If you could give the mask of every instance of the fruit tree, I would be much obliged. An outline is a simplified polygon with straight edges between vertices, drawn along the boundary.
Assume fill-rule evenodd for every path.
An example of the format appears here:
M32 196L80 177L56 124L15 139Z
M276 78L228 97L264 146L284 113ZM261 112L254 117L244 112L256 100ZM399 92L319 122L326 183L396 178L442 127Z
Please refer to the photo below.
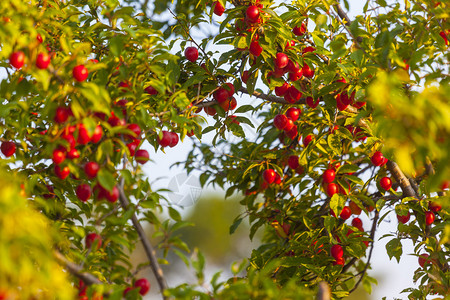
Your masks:
M450 72L449 67L450 3L431 0L363 1L360 12L352 12L352 1L189 0L5 0L0 2L0 59L1 63L0 106L0 299L139 299L153 289L166 299L314 299L319 285L319 299L344 298L361 285L368 291L376 280L369 276L373 249L380 237L389 240L385 250L391 259L414 254L418 260L414 280L421 286L403 291L412 299L422 299L429 295L450 294L450 235L448 190L450 177ZM242 221L250 223L249 238L259 231L266 232L261 244L242 265L232 266L233 277L225 281L217 275L205 279L203 256L195 250L193 255L176 231L186 225L180 214L146 178L141 166L152 163L152 153L174 148L187 139L192 140L192 150L182 163L187 171L201 170L200 182L225 188L227 196L241 194L244 211L229 228L232 234ZM196 270L198 283L169 286L161 268L169 253L175 253ZM141 242L148 258L145 266L132 266L129 253ZM397 232L380 232L376 229L388 214L397 215ZM138 270L149 265L158 285L150 286L148 279L140 277ZM151 225L158 242L150 241L142 227ZM409 252L403 251L401 240L412 240L415 247ZM359 215L365 215L371 222L364 224ZM256 135L248 136L249 127L254 127Z

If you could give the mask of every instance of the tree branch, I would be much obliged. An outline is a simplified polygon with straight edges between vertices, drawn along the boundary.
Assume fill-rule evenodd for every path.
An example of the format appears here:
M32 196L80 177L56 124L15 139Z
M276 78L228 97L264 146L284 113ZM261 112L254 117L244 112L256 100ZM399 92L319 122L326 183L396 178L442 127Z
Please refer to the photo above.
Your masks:
M135 213L133 213L131 219L134 226L139 236L144 247L145 252L150 262L150 265L153 272L160 288L161 293L164 299L167 299L164 295L164 290L167 289L167 284L162 270L157 260L156 253L147 236ZM119 198L122 206L125 210L129 207L130 203L124 191L124 180L122 177L119 187Z
M57 261L67 269L71 274L75 276L81 280L87 285L99 284L103 284L103 282L98 279L98 278L91 274L86 272L83 272L83 267L72 262L67 259L63 254L58 251L54 251L54 255Z
M387 161L387 166L389 170L397 182L399 183L405 197L411 197L418 198L418 196L412 187L410 182L395 162L391 160Z
M318 287L317 300L331 300L331 293L329 285L324 281L323 281L319 283Z

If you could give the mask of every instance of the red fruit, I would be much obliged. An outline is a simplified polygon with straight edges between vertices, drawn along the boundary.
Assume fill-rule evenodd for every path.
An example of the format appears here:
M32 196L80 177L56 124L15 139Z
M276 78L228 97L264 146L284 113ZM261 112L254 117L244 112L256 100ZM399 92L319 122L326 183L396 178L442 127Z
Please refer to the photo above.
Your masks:
M96 177L98 172L100 168L98 164L99 163L93 162L88 162L84 167L85 174L90 178L94 178Z
M330 252L332 257L336 259L337 260L343 257L343 253L344 254L342 246L336 244L332 246Z
M448 38L445 32L443 31L442 31L438 34L444 39L445 45L448 45L449 43Z
M302 55L303 54L310 52L314 52L315 50L315 48L311 46L309 46L305 47L302 51Z
M9 60L10 63L14 68L19 69L24 65L25 60L25 56L24 52L20 51L16 52L15 52L10 55Z
M258 41L252 41L249 48L250 53L255 56L259 56L262 53L263 49L260 45Z
M211 116L214 116L217 112L215 108L211 106L207 106L209 107L205 107L204 109L207 114Z
M158 94L158 92L153 86L149 86L144 89L144 90L147 94L154 95Z
M103 130L101 126L99 125L97 125L91 138L91 142L94 143L98 143L101 139L103 134Z
M285 98L288 102L293 103L295 103L299 101L302 95L302 93L297 89L293 86L291 86L288 88L287 95L288 93L290 97L289 100Z
M343 94L337 94L336 97L337 107L339 110L340 111L344 111L348 106L347 101L345 101L345 93ZM348 96L347 97L348 99Z
M280 97L285 95L289 87L289 84L286 82L285 81L283 85L279 87L275 87L275 94Z
M327 169L323 174L323 180L325 183L329 183L333 182L336 176L335 170L331 169Z
M381 166L384 162L384 158L383 154L379 151L378 151L374 153L374 154L371 158L372 163L376 166Z
M274 182L275 184L280 185L282 182L281 177L277 172L275 178Z
M194 62L198 59L199 55L197 48L193 47L187 47L184 52L185 56L189 61Z
M268 169L263 172L263 177L264 181L268 184L272 184L275 180L276 176L276 172L272 169Z
M341 258L337 259L333 262L333 265L343 265L345 264L345 260L342 256Z
M126 125L126 121L123 119L121 119L114 115L114 113L112 113L112 116L108 118L108 121L107 121L110 125L114 127L118 126L122 126Z
M255 23L257 22L260 15L260 12L258 7L254 5L252 5L247 8L246 13L247 18L251 23Z
M274 125L277 129L282 130L286 127L288 120L288 119L285 115L279 114L275 116L274 121Z
M40 43L44 42L43 41L43 40L42 36L38 33L36 37L37 41Z
M299 64L300 63L295 62L295 63L291 60L289 60L287 66L286 65L286 70L291 73L296 73L300 71L301 71Z
M303 77L303 72L300 68L298 71L294 72L290 72L289 75L289 80L292 81L296 81Z
M351 215L352 213L349 207L347 206L345 206L341 212L340 214L340 218L344 219L342 220L347 220Z
M359 218L355 218L352 220L352 224L351 222L352 226L353 226L361 230L362 231L363 231L363 227L362 220Z
M162 133L162 137L160 140L158 136L158 142L161 147L165 147L169 146L171 138L171 136L170 132L167 131L163 131Z
M381 178L380 182L380 186L387 191L392 187L392 182L390 178L388 177L384 177L382 178Z
M297 108L293 107L291 107L286 111L285 115L293 121L295 121L294 122L298 120L300 113L301 115L301 110Z
M91 141L91 137L89 135L87 128L81 123L82 124L78 124L78 135L77 142L82 145L84 145L90 142Z
M135 156L136 150L138 148L140 141L141 140L135 140L132 142L127 144L128 150L129 148L130 154L131 156Z
M101 247L102 243L102 239L100 235L96 233L90 233L86 236L85 241L86 248L90 249L92 246L96 246L94 250L97 250Z
M75 139L71 133L68 133L64 132L61 136L62 139L66 140L70 147L70 149L73 149L75 147L76 143Z
M213 93L213 96L215 100L219 103L222 103L229 99L229 97L230 97L228 92L225 88L221 87Z
M316 108L318 106L320 99L317 99L314 103L314 99L311 97L307 97L306 99L306 103L309 107L314 108Z
M141 149L139 150L137 150L135 154L136 161L141 164L145 164L149 159L149 154L147 150Z
M147 294L150 289L150 283L144 278L140 279L138 279L134 284L135 287L139 288L139 294L143 296Z
M366 106L366 102L363 102L359 101L354 103L354 107L358 109L362 108L365 104Z
M308 78L312 78L314 75L314 69L312 69L305 63L302 68L303 76L307 77Z
M248 79L249 79L250 75L248 70L247 70L243 72L241 77L242 81L242 82L247 83Z
M105 190L105 196L108 202L114 203L118 200L119 196L119 190L115 185L112 191L109 191Z
M284 129L286 132L291 130L294 126L295 125L293 121L292 120L288 118L285 126Z
M426 225L430 225L434 222L435 218L435 214L431 211L427 211L426 213L425 211L425 219Z
M86 202L91 196L92 191L90 186L87 184L81 184L77 187L76 192L76 194L80 201L81 200L82 202Z
M288 65L289 59L287 55L283 53L278 53L276 54L275 63L276 67L280 68L278 69L282 69L284 68Z
M423 268L424 268L425 264L430 262L429 261L428 259L429 255L427 254L421 254L418 259L419 265Z
M134 123L127 125L127 129L131 130L134 133L132 137L130 138L136 139L134 138L139 138L141 134L141 129L139 125Z
M307 147L309 143L313 140L313 136L311 135L307 135L303 140L303 146L306 147Z
M408 222L410 218L410 212L408 211L407 215L401 216L402 215L397 215L397 217L398 221L404 224Z
M40 69L47 69L48 66L50 62L50 57L48 54L44 53L39 53L36 60L36 66Z
M298 36L300 36L304 35L304 32L305 34L307 27L306 29L306 24L304 23L302 23L300 27L296 26L293 29L293 33Z
M65 152L59 149L55 149L53 152L52 159L54 163L58 165L62 163L65 160L66 156Z
M69 176L70 172L69 167L67 166L61 168L59 165L55 165L54 170L56 176L63 180Z
M81 82L86 80L89 74L88 70L87 69L84 65L78 65L74 67L72 71L73 77L74 77L76 81Z
M298 134L298 128L295 124L290 130L286 131L286 135L291 139L294 139Z
M442 208L443 207L439 204L435 202L432 202L432 200L429 204L429 209L434 212L437 212L441 210Z
M338 186L334 183L329 183L326 187L326 194L330 197L331 197L338 192Z
M173 132L170 133L171 137L169 144L169 148L170 146L171 148L177 145L179 141L179 137L177 133Z
M59 123L60 124L65 122L68 118L70 113L69 114L69 109L65 107L58 107L56 110L55 116L54 118L55 122Z
M16 146L14 142L8 141L3 141L0 147L1 152L7 157L8 157L12 156L15 152L16 150Z
M67 158L71 159L75 159L80 157L80 153L79 152L76 148L72 148L71 150L67 152Z
M299 164L299 160L298 156L294 155L290 155L292 156L289 156L288 161L288 166L292 169L296 169L300 166Z
M449 189L450 185L450 181L446 180L442 182L440 186L440 189L443 191Z
M234 93L235 93L235 89L233 84L228 82L224 84L228 87L224 89L226 89L227 90L229 97L233 97Z
M216 1L215 3L214 10L214 14L219 15L217 16L221 16L224 13L225 9L225 7L219 2L221 1Z
M350 200L349 206L351 210L352 214L356 215L360 215L362 211L362 210L355 202L351 201Z

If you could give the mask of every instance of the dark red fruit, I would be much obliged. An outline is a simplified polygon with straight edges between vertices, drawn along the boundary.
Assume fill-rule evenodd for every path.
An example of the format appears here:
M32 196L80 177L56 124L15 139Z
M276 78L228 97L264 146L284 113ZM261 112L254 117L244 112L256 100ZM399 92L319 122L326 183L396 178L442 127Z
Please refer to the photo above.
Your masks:
M141 164L145 164L149 159L149 154L147 150L141 149L139 150L137 150L135 154L136 161Z
M65 152L63 150L59 149L55 149L53 152L52 159L55 164L60 164L65 160L66 156Z
M435 214L431 211L427 211L426 213L425 211L425 221L426 225L430 225L434 222L435 218Z
M270 184L274 182L276 177L276 172L272 169L268 169L263 171L263 177L264 181L268 184Z
M330 252L332 257L336 259L337 260L343 257L343 253L344 254L342 246L338 245L333 245Z
M290 98L289 100L286 100L291 103L295 103L299 101L302 95L302 94L298 89L293 86L290 86L288 89L287 94L289 94Z
M276 56L275 61L275 65L279 68L281 69L286 67L288 64L289 60L288 56L284 53L277 53Z
M18 51L11 54L9 58L10 65L17 69L19 69L24 65L25 59L25 55L22 51Z
M54 119L56 122L60 124L65 122L68 118L70 113L68 108L64 107L58 107L56 110L55 116Z
M222 87L220 88L214 92L213 96L215 100L219 103L222 103L228 100L230 96L229 95L228 91L224 88Z
M349 207L348 206L344 206L344 207L340 214L340 218L344 219L342 220L347 220L351 215L352 213Z
M134 133L132 137L131 137L132 139L139 138L141 134L141 129L139 125L137 124L132 123L127 126L127 129L131 130Z
M171 133L167 131L162 131L162 137L160 140L158 137L158 142L161 147L165 147L169 146L169 145L171 141Z
M187 47L184 52L185 56L189 61L194 62L198 59L199 55L197 48L193 47Z
M285 115L279 114L275 116L274 121L274 125L277 129L282 130L286 127L288 120L288 119Z
M338 192L338 186L334 183L329 183L326 187L326 194L330 197L331 197Z
M327 169L323 174L323 180L325 183L329 183L333 182L336 176L335 170L331 169Z
M63 180L69 176L70 172L69 168L68 166L62 167L58 166L60 165L55 165L54 170L56 176Z
M410 218L410 212L408 212L407 215L401 216L402 215L397 215L397 217L398 221L404 224L408 222Z
M421 267L424 268L425 264L430 262L429 261L428 259L429 255L427 254L421 254L418 259L418 262Z
M380 182L380 186L387 191L390 190L392 186L392 182L390 178L388 177L385 177L381 178Z
M147 94L151 95L155 95L159 93L158 92L153 86L149 86L144 89L144 90Z
M314 99L311 97L307 97L306 100L306 104L311 108L316 108L318 106L320 99L317 99L314 103Z
M229 97L233 97L234 93L235 93L235 89L233 84L229 82L225 83L225 85L228 86L224 88L227 90Z
M297 121L301 113L301 110L297 108L293 107L291 107L286 111L285 115L293 121Z
M76 194L80 201L85 202L91 197L92 192L91 187L87 184L81 184L77 187L76 192Z
M306 24L304 23L302 23L300 27L296 26L293 29L293 33L298 36L301 36L305 34L307 27L306 29Z
M290 155L292 156L289 156L288 161L288 166L292 169L296 169L300 166L299 164L299 160L298 156L294 155Z
M432 200L429 204L429 209L434 212L437 212L441 210L442 208L443 207L439 204L435 202L432 202Z
M254 5L252 5L247 8L246 13L247 18L250 22L255 23L257 22L260 15L260 12L258 7Z
M101 139L103 135L103 130L101 126L99 125L97 125L91 138L91 142L94 143L98 143Z
M3 141L0 147L1 152L7 157L8 157L12 156L15 152L16 150L16 146L14 142L10 141Z
M302 68L303 76L307 77L308 78L312 78L314 75L314 69L312 69L305 63Z
M78 65L74 67L72 71L73 77L74 77L76 81L81 82L86 80L89 74L87 68L83 65Z
M114 203L118 200L119 196L119 190L115 185L112 191L107 191L106 189L106 193L105 196L108 202Z
M311 135L307 135L303 140L303 146L306 147L307 147L312 140L313 140L313 136Z
M298 134L298 128L295 124L290 130L286 131L286 135L291 139L294 139Z
M289 87L289 84L286 82L285 81L283 85L279 87L275 87L275 93L276 95L281 97L285 95Z
M219 2L221 1L216 1L214 5L214 14L219 15L217 16L221 16L224 13L225 9L225 7Z
M139 288L139 294L143 296L147 294L150 289L150 283L144 278L140 279L138 279L134 284L135 287Z
M247 70L243 72L241 77L242 81L242 82L247 83L248 79L249 79L250 75L248 70Z
M364 231L363 228L362 220L359 218L355 218L352 220L352 224L351 222L352 226L353 226L357 228L361 231Z
M50 63L50 57L48 54L44 53L39 53L36 60L36 66L40 69L47 69Z
M177 133L173 132L170 132L170 134L171 138L169 143L169 147L171 147L171 148L177 145L179 141L179 137Z
M102 243L102 239L100 235L96 233L90 233L86 236L85 241L86 248L90 249L93 246L95 246L95 249L93 250L97 250L101 247Z
M94 178L96 177L98 172L100 168L98 164L99 163L93 162L88 162L84 167L85 174L90 178Z
M250 53L255 56L259 56L262 53L263 49L260 45L258 41L252 41L249 48Z

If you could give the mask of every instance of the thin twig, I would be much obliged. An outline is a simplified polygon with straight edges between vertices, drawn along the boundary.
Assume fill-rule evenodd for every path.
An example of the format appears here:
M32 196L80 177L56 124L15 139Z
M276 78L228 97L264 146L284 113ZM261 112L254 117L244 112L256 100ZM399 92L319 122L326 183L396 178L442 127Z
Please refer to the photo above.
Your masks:
M167 289L167 284L162 270L158 262L155 251L146 234L135 213L133 213L131 219L134 226L139 236L144 247L145 252L150 262L150 265L153 272L160 288L161 294L163 295L163 299L167 299L166 298L163 291ZM122 177L119 187L119 197L121 204L125 210L129 207L130 203L124 191L124 180Z

